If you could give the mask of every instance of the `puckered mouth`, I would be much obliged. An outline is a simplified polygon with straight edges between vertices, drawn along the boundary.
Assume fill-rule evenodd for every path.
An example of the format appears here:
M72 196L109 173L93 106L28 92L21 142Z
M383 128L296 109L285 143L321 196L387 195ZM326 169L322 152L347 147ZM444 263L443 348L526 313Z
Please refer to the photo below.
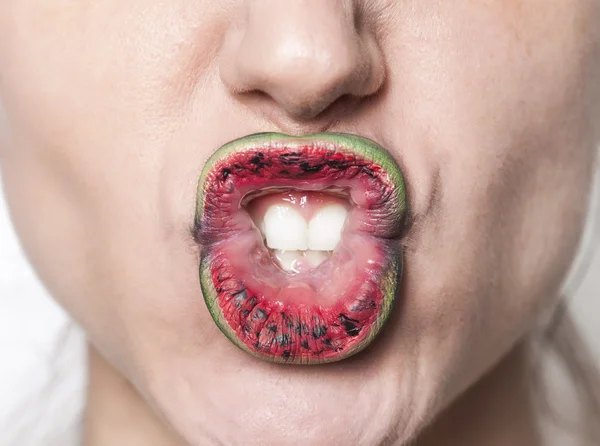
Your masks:
M373 142L357 136L344 134L320 134L303 137L293 137L280 134L256 134L226 144L208 160L199 179L194 235L201 248L200 283L207 306L217 325L231 341L246 352L268 361L299 364L311 364L338 361L362 350L373 340L389 316L398 290L402 268L401 241L407 210L404 178L397 164L388 152Z

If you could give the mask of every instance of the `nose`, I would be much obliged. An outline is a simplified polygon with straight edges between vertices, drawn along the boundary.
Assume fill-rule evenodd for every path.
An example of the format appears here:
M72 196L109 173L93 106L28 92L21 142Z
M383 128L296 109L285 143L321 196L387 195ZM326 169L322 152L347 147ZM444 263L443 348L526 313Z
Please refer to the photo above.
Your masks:
M355 0L248 0L245 4L244 16L240 23L231 26L226 36L220 66L221 79L231 92L238 96L253 97L265 106L275 107L289 118L298 121L308 121L318 116L334 103L344 98L355 101L370 96L379 90L384 80L385 69L381 52L374 34L361 24Z

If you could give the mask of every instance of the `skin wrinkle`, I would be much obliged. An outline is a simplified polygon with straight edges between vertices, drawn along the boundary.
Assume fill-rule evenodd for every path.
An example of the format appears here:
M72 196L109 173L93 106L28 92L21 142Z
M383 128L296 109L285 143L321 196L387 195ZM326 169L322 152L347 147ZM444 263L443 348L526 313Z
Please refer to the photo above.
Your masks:
M0 93L9 126L0 149L0 160L12 215L29 258L51 293L88 332L93 360L90 390L88 446L120 443L134 432L140 444L155 446L146 422L163 433L167 424L182 440L167 436L162 444L308 444L433 444L540 445L527 395L524 342L542 311L555 304L560 284L572 260L584 220L600 135L600 8L596 0L544 1L459 0L381 1L150 1L137 4L117 1L8 0L0 4ZM304 135L321 129L360 134L387 147L405 173L412 215L405 244L406 267L400 296L390 320L374 344L362 353L337 364L305 368L275 366L249 357L226 340L207 313L198 284L198 247L190 238L197 178L208 157L221 145L254 132L275 131ZM113 406L141 414L117 426L110 413ZM303 57L280 49L291 31Z

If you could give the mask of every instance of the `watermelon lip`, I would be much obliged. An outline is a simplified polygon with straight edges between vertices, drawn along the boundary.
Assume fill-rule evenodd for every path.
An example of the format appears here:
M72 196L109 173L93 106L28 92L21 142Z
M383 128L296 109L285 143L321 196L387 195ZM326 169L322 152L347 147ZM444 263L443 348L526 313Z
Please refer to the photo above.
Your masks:
M200 265L200 284L207 307L217 326L239 348L263 360L291 364L317 364L338 361L359 352L372 342L389 317L398 291L403 262L401 241L408 208L404 178L396 162L386 150L372 141L350 134L327 133L298 137L272 133L262 133L235 140L221 147L207 160L198 182L194 236L201 248ZM346 190L354 205L346 224L343 246L337 249L326 276L306 284L286 276L274 266L251 219L243 207L245 198L264 189L285 188L319 191L333 187ZM314 299L295 299L298 286L309 287Z

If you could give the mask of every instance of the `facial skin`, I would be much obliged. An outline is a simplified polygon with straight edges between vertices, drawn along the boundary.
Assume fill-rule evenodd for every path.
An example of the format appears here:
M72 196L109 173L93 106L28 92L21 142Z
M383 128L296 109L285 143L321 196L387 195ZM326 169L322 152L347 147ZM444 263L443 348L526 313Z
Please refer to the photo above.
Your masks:
M381 1L264 0L260 1L190 0L127 2L112 0L7 0L0 5L0 95L7 117L0 148L3 178L14 221L33 264L57 300L83 325L96 349L130 381L174 430L190 444L298 444L340 444L375 445L389 437L405 445L436 415L505 355L534 325L541 310L552 305L575 252L584 218L600 135L600 4L595 0ZM254 132L275 131L301 135L325 130L360 134L388 148L405 172L413 219L405 244L405 271L401 296L386 330L371 348L351 359L325 366L289 367L258 361L231 345L212 321L201 296L197 274L199 251L188 232L194 216L196 181L205 161L221 144Z

